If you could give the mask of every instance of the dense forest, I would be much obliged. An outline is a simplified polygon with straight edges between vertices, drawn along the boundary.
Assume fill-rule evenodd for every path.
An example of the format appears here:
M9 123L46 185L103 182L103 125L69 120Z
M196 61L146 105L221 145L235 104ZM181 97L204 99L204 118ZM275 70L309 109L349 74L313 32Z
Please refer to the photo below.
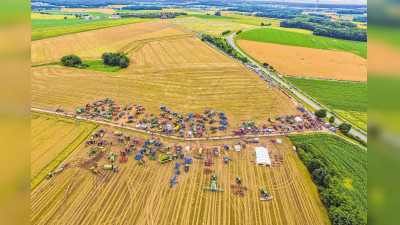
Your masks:
M278 19L290 19L301 16L302 11L297 9L292 9L288 8L282 9L282 8L262 7L258 7L244 6L246 7L235 8L231 8L227 10L231 10L243 12L259 12L254 15L254 16L259 17L280 18Z
M322 14L313 13L309 13L308 16L312 16L319 17L327 19L331 19L333 17Z
M245 63L249 62L248 61L247 57L244 57L241 55L229 44L227 39L219 38L217 37L213 37L209 35L204 35L201 37L202 41L207 41L211 43L229 55Z
M340 39L367 42L367 30L365 29L357 28L356 24L349 22L340 22L327 20L323 18L315 17L307 17L305 18L297 18L289 20L282 21L280 25L282 27L294 28L298 28L305 29L313 31L314 35L322 36Z
M152 6L125 6L127 7L122 7L123 10L162 10L163 8L164 7Z
M338 10L337 13L340 14L362 14L366 13L366 10L362 11L364 10L349 9L345 10Z
M128 18L132 17L141 18L162 18L160 17L165 16L168 18L175 18L176 16L183 15L187 15L187 13L181 12L168 12L164 13L151 13L147 14L139 13L118 13L116 14L121 16L121 18Z
M356 16L358 17L354 17L352 20L352 21L359 22L367 22L367 17L365 16Z

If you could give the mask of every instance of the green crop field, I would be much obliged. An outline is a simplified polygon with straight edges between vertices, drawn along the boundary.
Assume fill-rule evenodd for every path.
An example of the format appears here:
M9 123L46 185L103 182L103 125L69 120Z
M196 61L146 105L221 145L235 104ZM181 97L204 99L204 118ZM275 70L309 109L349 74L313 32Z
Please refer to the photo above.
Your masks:
M329 194L331 190L339 195L345 196L345 198L350 198L356 207L358 207L361 212L362 217L366 218L367 210L367 151L337 136L325 134L315 134L311 135L299 135L291 136L290 138L293 144L299 148L298 151L300 157L310 172L315 171L324 163L326 171L333 170L337 178L337 185L331 183L328 187L320 187L320 197L327 207L331 218L335 217L332 211L336 211L336 206L328 206L327 202L333 203L334 199L326 198ZM317 174L312 173L312 177L318 177ZM350 207L347 203L345 207ZM354 223L357 224L364 224L362 223ZM313 179L315 183L317 181ZM326 174L325 176L330 176Z
M75 120L75 119L46 114L33 111L31 113L31 162L31 187L32 189L44 179L46 175L56 169L63 160L94 130L98 125L91 123Z
M322 104L336 112L345 119L366 131L367 129L367 83L342 82L338 81L320 80L303 78L285 77L285 79L291 82L295 86Z
M249 16L233 14L232 12L232 14L228 14L221 16L210 15L198 14L191 14L188 16L199 17L197 18L208 19L213 19L221 21L239 23L251 25L260 26L262 22L265 24L278 25L280 24L280 20L268 18Z
M293 32L276 29L261 28L259 29L255 29L243 32L236 37L239 39L264 42L285 45L292 46L305 47L317 49L334 50L344 51L353 53L361 57L366 58L367 56L367 42L362 42L343 40L307 34L303 34L298 32Z
M149 21L153 19L128 18L130 19L108 19L86 20L75 19L57 20L32 20L31 40L33 41L53 37L69 34L87 31L105 28L136 23Z

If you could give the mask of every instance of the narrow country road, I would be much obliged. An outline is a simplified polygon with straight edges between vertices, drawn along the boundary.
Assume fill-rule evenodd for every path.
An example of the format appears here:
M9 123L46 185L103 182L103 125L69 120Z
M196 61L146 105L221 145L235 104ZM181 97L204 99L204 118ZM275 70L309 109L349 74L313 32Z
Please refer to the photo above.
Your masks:
M228 36L223 38L226 38L231 46L240 54L245 57L247 57L249 61L253 64L259 69L265 73L276 82L281 84L284 87L292 91L292 93L317 110L322 109L320 106L296 90L290 87L290 85L279 79L276 75L272 74L266 69L261 66L260 66L254 61L248 57L235 45L234 41L234 37L236 34L236 32ZM367 141L367 137L366 137L353 128L359 129L352 125L352 130L351 128L350 133L356 136L360 137L361 140ZM339 125L343 122L342 121L335 117L335 123ZM329 108L327 114L328 117L332 116L330 112ZM256 29L260 27L258 27L256 28L251 28L246 30Z

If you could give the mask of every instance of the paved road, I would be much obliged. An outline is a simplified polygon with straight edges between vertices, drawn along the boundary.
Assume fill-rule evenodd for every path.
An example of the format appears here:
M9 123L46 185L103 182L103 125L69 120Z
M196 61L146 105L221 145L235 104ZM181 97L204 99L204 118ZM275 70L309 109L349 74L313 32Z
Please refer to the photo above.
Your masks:
M252 59L248 58L249 61L253 64L259 69L265 73L274 80L275 80L275 82L279 83L284 87L290 90L294 94L302 100L317 110L323 108L296 90L290 87L290 85L284 82L275 75L271 73L266 69L260 66L254 61ZM235 33L232 34L228 36L226 38L231 46L240 54L245 57L248 57L235 45L234 40L234 36L237 34ZM362 140L367 141L367 138L356 130L352 128L349 132L361 138ZM335 121L338 125L342 123L342 121L335 117ZM328 111L327 115L328 117L332 116L329 112L329 108ZM258 29L256 28L250 28L253 29ZM353 127L355 127L354 124ZM246 29L249 30L251 29Z
M142 130L132 127L110 122L82 117L82 121L89 121L95 123L104 125L117 127L138 132L145 134L163 137L177 140L186 141L212 140L237 139L241 137L238 135L214 136L209 138L205 137L195 138L179 138L181 137L167 135L155 132ZM31 110L41 112L72 118L76 118L76 115L69 114L64 112L64 113L57 112L49 110L32 107ZM247 138L266 137L279 137L279 136L283 137L287 135L276 133L274 134L266 134L254 135L248 134L241 136L244 138L249 139ZM317 133L332 133L324 129L325 130L319 131L306 131L298 133L298 134ZM297 134L296 132L292 132L292 134Z

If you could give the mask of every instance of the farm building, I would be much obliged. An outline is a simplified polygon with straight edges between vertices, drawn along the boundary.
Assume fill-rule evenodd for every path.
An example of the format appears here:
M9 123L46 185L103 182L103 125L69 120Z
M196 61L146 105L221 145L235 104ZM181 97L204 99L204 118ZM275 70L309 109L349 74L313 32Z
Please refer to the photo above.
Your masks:
M266 166L270 166L271 164L271 163L268 151L266 148L262 147L256 147L255 149L256 161L257 165L261 165L259 164Z

